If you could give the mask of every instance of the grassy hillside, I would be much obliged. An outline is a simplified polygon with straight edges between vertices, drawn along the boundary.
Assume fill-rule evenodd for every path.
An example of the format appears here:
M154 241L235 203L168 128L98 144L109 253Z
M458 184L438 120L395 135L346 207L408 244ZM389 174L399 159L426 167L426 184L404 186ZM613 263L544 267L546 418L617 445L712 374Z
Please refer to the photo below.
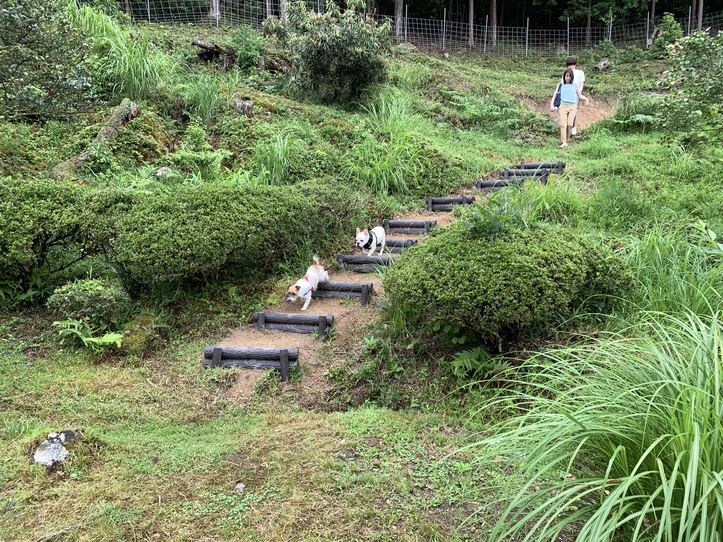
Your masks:
M406 52L389 59L389 82L368 89L357 104L324 105L286 91L283 74L254 70L222 72L219 65L197 61L191 39L230 40L223 30L185 28L133 28L177 64L177 74L136 101L143 112L71 176L73 185L94 191L93 204L119 205L105 228L156 201L169 208L197 205L189 194L253 194L223 209L243 214L245 205L280 215L274 236L292 228L288 243L249 253L232 273L215 269L174 281L137 284L131 313L121 330L128 344L97 353L62 340L44 301L56 286L75 278L112 276L111 261L98 254L44 279L37 288L22 291L7 277L0 277L3 311L0 318L0 540L115 541L337 541L445 541L514 539L493 526L514 495L603 472L606 462L588 450L569 456L577 444L566 425L562 449L546 432L565 424L533 409L534 397L568 399L569 413L585 407L586 397L604 414L606 398L632 381L642 389L650 372L623 376L615 369L642 365L641 359L671 362L667 378L694 356L720 361L720 331L709 320L717 321L723 275L711 231L723 232L721 150L685 146L650 121L640 96L656 93L665 61L616 59L607 71L593 71L596 57L580 58L592 107L580 111L582 131L568 148L559 149L559 131L546 107L562 70L560 59L504 59ZM556 224L610 245L631 271L631 293L611 316L587 310L549 322L549 329L525 337L480 365L453 356L462 347L448 330L407 328L383 296L358 314L353 326L318 348L322 377L313 382L303 370L285 384L272 372L257 382L251 402L234 402L229 393L243 372L203 370L199 352L245 324L254 311L281 303L287 284L301 275L312 253L329 262L352 242L354 223L422 211L426 196L471 193L473 182L521 161L565 161L568 169L546 187L498 197L479 209L503 209L527 224ZM46 122L0 120L0 177L4 186L44 179L55 165L85 151L120 101L116 98L90 113ZM49 432L70 429L79 435L67 464L49 471L31 461L34 451ZM540 441L561 453L549 471L529 459ZM588 352L621 362L602 371L610 386L602 389L589 370L598 360ZM515 415L528 412L532 435L514 433ZM254 117L243 116L234 106L237 100L253 100ZM561 539L572 539L581 524L561 525ZM143 232L154 225L149 218L122 230ZM622 392L607 415L630 407ZM635 402L629 418L645 409ZM691 419L707 418L691 407ZM720 430L704 433L714 443ZM702 219L712 230L693 228ZM475 216L453 215L474 224Z

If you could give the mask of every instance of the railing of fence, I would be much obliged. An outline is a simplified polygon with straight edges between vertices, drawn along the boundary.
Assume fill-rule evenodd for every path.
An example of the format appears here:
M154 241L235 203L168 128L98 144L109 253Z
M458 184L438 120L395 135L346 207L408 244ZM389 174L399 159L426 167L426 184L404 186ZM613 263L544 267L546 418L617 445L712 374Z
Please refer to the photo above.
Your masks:
M490 55L543 57L576 54L593 49L603 41L610 40L618 49L633 46L647 49L654 30L648 21L635 24L588 28L582 27L569 27L565 29L534 28L520 27L491 26L487 20L484 24L474 24L470 33L470 25L466 22L403 17L398 21L392 17L377 15L367 15L380 22L388 18L392 24L393 41L411 43L420 50L469 51ZM279 0L173 0L121 0L123 8L135 21L144 21L150 23L228 26L246 24L259 29L268 15L279 15ZM723 30L723 13L708 14L703 20L703 28L710 29L712 36ZM695 22L687 18L678 20L686 34L695 26ZM324 10L324 3L317 0L307 0L307 7L316 11Z

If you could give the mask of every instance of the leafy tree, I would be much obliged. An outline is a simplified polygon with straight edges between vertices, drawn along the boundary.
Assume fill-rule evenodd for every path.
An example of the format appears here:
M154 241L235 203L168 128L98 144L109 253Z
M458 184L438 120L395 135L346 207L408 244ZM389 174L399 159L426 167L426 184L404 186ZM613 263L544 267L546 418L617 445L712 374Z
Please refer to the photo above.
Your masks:
M388 75L384 54L389 48L388 38L390 27L388 22L378 26L374 20L364 20L362 12L365 4L360 0L349 2L348 9L342 13L333 1L329 0L326 5L326 13L320 14L308 10L303 0L288 4L288 22L270 17L265 24L265 31L276 36L281 46L289 49L292 56L292 86L302 92L311 93L322 101L341 102L357 98L363 90L373 83L384 81Z
M671 13L664 13L660 28L660 33L655 39L650 49L651 54L660 58L665 56L668 46L673 44L682 38L684 34L681 26L675 19Z
M22 0L5 0L0 11L0 115L11 117L58 117L81 110L90 105L93 99L91 81L85 68L85 61L88 51L82 35L74 30L69 22L64 0L50 0L43 2L26 2Z
M683 38L668 48L672 67L664 73L665 81L672 91L665 98L666 105L663 114L666 126L672 131L685 132L689 141L720 141L723 137L723 61L723 33L718 33L714 38L704 31L697 31L687 37Z

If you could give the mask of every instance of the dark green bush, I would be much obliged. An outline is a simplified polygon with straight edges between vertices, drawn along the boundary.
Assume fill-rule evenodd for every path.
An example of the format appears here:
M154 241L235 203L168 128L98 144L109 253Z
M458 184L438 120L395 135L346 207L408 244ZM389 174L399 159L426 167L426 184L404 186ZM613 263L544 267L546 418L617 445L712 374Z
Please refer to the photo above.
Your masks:
M95 101L87 61L89 50L83 35L75 30L70 23L66 9L67 3L62 0L53 0L29 3L21 0L4 0L0 12L0 116L32 118L66 118L69 114L88 109Z
M282 268L299 253L299 247L311 245L319 254L336 239L333 232L346 231L353 232L354 221L364 215L363 210L367 202L356 196L347 186L325 187L309 184L301 190L289 187L249 186L240 187L212 184L156 194L137 193L116 206L102 233L112 265L131 289L154 283L170 283L190 279L213 280L224 276L270 274Z
M462 225L457 223L402 254L384 279L385 292L409 324L456 325L479 335L485 343L496 345L512 341L532 331L543 332L574 311L587 305L598 310L611 300L607 297L624 294L630 282L629 275L618 258L607 248L589 237L562 227L542 225L527 229L509 231L504 235L491 238L478 237Z
M80 279L56 289L48 299L46 305L48 309L60 318L64 320L73 318L83 320L91 328L108 329L123 322L127 317L132 307L132 303L130 297L120 284L106 279Z
M93 238L87 235L96 218L93 202L93 190L87 186L66 182L46 180L16 180L8 178L0 181L0 281L14 284L24 293L31 288L45 288L53 276L89 255L95 253L98 247Z
M236 51L237 66L243 70L255 67L263 50L266 40L248 25L241 25L233 29L230 34L231 43L230 44Z
M306 94L310 93L321 101L344 102L358 98L370 84L386 81L387 71L385 56L389 48L389 21L378 26L374 20L365 20L362 11L365 3L357 1L347 3L347 8L343 13L335 2L327 0L325 13L316 13L313 9L309 10L303 1L287 2L288 24L270 16L264 26L265 31L276 36L281 46L290 49L292 57L292 84L300 91Z

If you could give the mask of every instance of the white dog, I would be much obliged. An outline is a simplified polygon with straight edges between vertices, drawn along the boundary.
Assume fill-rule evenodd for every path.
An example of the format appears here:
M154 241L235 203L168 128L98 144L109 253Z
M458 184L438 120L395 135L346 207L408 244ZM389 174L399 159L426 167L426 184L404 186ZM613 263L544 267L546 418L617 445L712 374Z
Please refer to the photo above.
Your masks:
M301 310L304 311L307 309L312 297L313 292L317 289L320 281L328 280L328 273L321 265L316 257L312 258L314 263L308 268L305 275L294 284L288 287L288 302L294 302L299 297L304 299L305 301Z
M367 229L360 231L357 227L356 234L356 239L355 244L360 250L369 249L367 256L371 256L374 252L378 244L382 245L379 252L380 257L384 251L386 240L386 236L384 228L380 226L377 226L370 231Z

